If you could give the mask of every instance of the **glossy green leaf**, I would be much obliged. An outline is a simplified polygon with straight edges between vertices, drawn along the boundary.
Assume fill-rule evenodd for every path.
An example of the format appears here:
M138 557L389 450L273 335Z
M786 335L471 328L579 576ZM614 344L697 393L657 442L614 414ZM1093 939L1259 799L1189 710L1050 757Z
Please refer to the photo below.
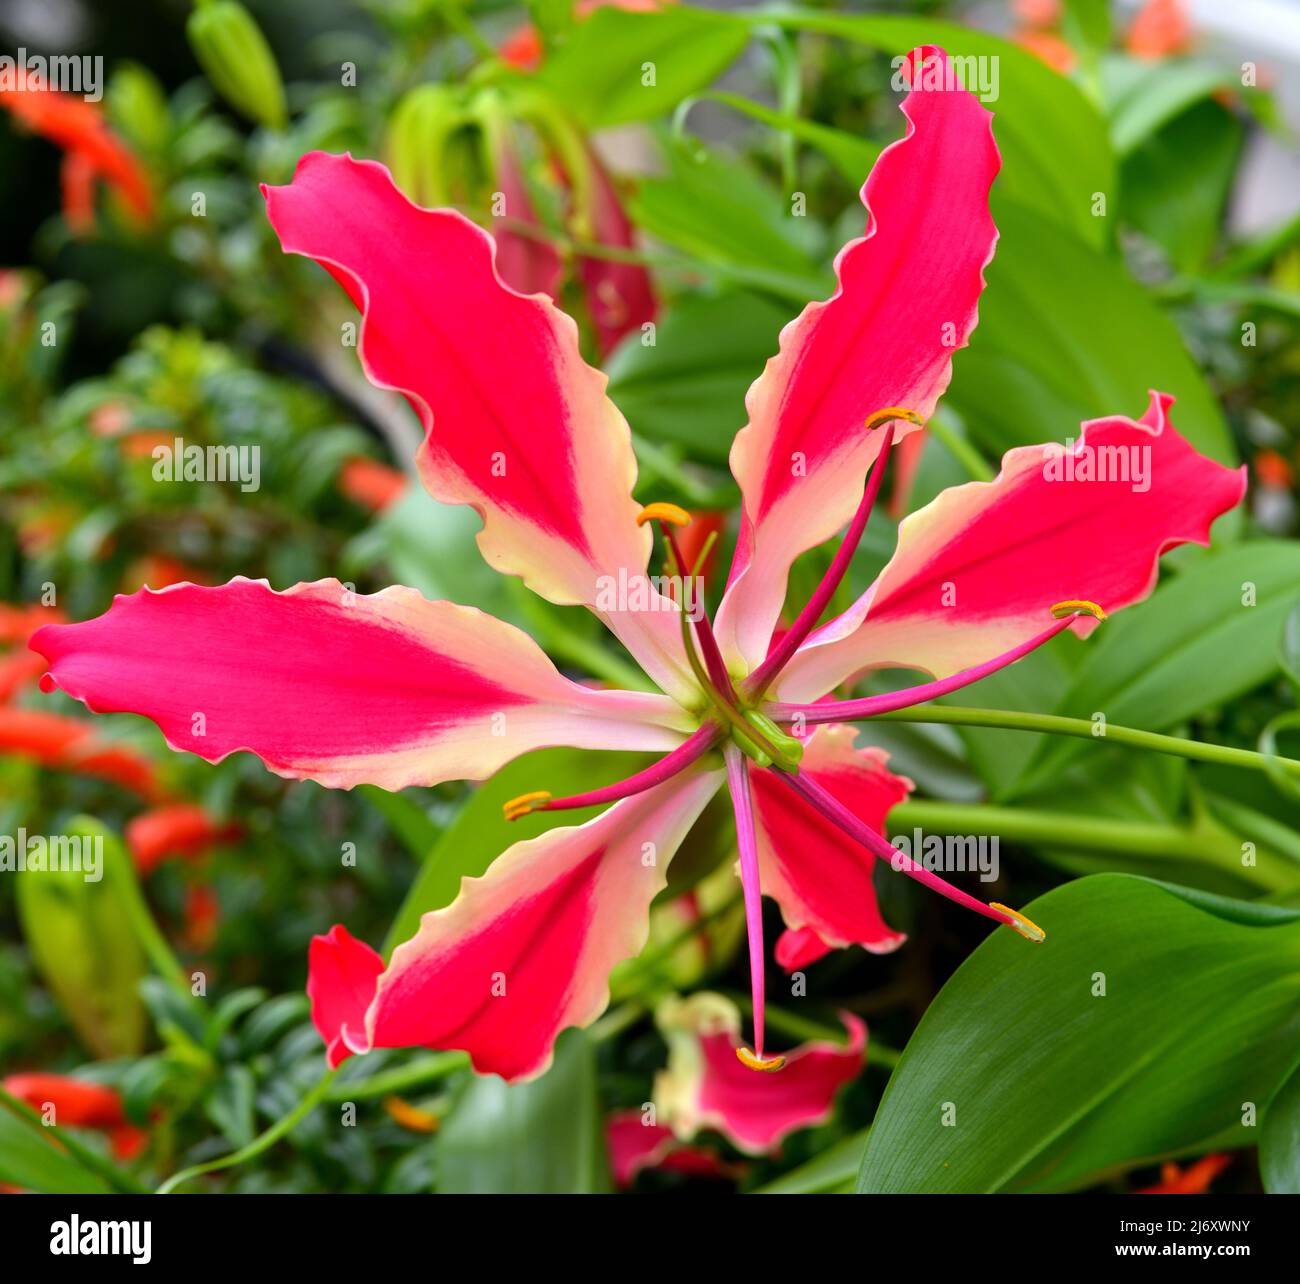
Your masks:
M28 870L14 878L19 919L36 968L57 999L62 1010L86 1047L102 1058L138 1054L143 1048L146 1030L145 1011L136 987L146 974L145 953L132 928L132 915L127 903L134 874L122 844L100 826L77 823L61 834L41 836L50 857L62 864L80 860L80 869ZM97 860L100 878L87 882Z
M735 434L746 421L744 394L777 349L779 331L791 319L792 309L757 294L736 291L714 296L684 296L666 310L657 323L654 347L644 347L636 342L622 346L607 367L610 378L609 392L629 420L635 432L651 440L679 445L692 459L724 464Z
M980 304L980 320L969 348L957 354L947 404L962 415L975 438L995 457L1012 446L1077 437L1081 421L1110 414L1141 415L1152 387L1178 397L1172 418L1180 431L1202 451L1226 463L1235 462L1235 452L1218 402L1174 325L1118 262L1094 251L1050 221L1030 211L1003 205L996 212L1001 237Z
M571 811L535 813L513 822L505 821L501 812L504 801L542 787L557 798L586 791L615 781L643 768L651 759L645 755L563 749L547 749L529 753L511 763L477 788L430 852L390 930L384 948L385 955L416 932L422 914L446 906L456 897L462 878L481 876L495 858L516 842L537 836L558 825L578 825L600 813L603 808L589 808Z
M1157 62L1115 57L1106 61L1103 78L1109 113L1111 139L1118 155L1126 156L1195 104L1223 88L1240 88L1240 81L1225 66L1197 60L1162 61Z
M1093 216L1094 197L1100 192L1114 199L1116 175L1105 123L1094 105L1075 84L1052 71L1025 50L997 37L934 19L875 15L841 15L802 10L781 10L781 25L820 32L872 46L895 58L924 43L940 45L953 57L983 59L989 91L984 100L996 114L994 130L1004 164L996 186L999 196L1028 207L1045 220L1059 224L1084 241L1100 248L1110 240L1105 221Z
M1259 1157L1261 1176L1266 1191L1273 1194L1300 1194L1300 1062L1298 1062L1275 1093L1264 1114L1259 1145Z
M436 1185L440 1193L549 1194L606 1193L611 1187L597 1091L595 1056L591 1042L580 1030L567 1030L557 1041L553 1065L543 1076L530 1082L508 1084L496 1075L474 1076L457 1100L436 1141Z
M46 1138L18 1119L4 1107L0 1105L0 1181L17 1186L26 1191L65 1194L103 1194L109 1189L101 1178L87 1170L71 1155L57 1146L58 1127L50 1127Z
M708 85L737 58L749 39L748 25L730 15L676 5L666 10L638 13L611 8L600 9L573 29L566 40L547 60L538 77L585 126L593 128L666 117L684 98Z
M1192 107L1134 150L1125 160L1122 169L1122 219L1163 247L1174 267L1183 273L1202 269L1216 248L1228 198L1242 152L1244 128L1239 119L1216 102L1207 99Z
M1101 875L1066 883L1024 908L1048 933L1039 947L999 928L961 966L928 1009L891 1078L866 1145L858 1187L863 1192L977 1192L1066 1190L1095 1183L1111 1172L1169 1155L1255 1144L1258 1138L1247 1104L1263 1109L1300 1049L1300 912L1218 898L1125 875Z
M813 1159L782 1175L753 1193L759 1194L839 1194L852 1192L869 1130L865 1129L839 1140Z
M1203 711L1225 703L1265 681L1278 671L1277 638L1300 593L1300 544L1282 541L1253 541L1216 552L1161 585L1151 597L1106 621L1088 641L1090 653L1053 712L1086 719L1102 713L1110 723L1162 732ZM1089 750L1086 743L1057 740L1045 751L1015 789L1020 794L1053 778L1066 764Z

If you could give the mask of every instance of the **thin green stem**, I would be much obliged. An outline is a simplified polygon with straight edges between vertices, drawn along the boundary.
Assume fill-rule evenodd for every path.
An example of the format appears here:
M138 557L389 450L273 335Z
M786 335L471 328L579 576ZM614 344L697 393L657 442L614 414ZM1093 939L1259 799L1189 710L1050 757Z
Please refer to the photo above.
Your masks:
M331 1104L368 1099L402 1093L442 1079L456 1072L471 1067L467 1054L455 1050L424 1055L405 1065L363 1077L339 1079L330 1087L324 1099Z
M1128 746L1199 761L1266 772L1278 769L1300 780L1300 761L1237 747L1203 742L1106 723L1057 715L945 705L926 704L878 715L871 720L951 724L1044 733Z
M72 1158L88 1171L101 1178L120 1193L148 1193L146 1188L72 1135L68 1130L46 1125L38 1112L28 1104L0 1087L0 1106L9 1111L18 1121L41 1136L50 1145L63 1147ZM58 1132L57 1140L51 1133Z
M184 1183L198 1176L243 1163L261 1154L286 1135L314 1109L328 1098L331 1086L338 1072L337 1068L324 1074L291 1112L283 1117L247 1145L227 1155L180 1171L159 1186L156 1194L170 1194Z
M934 438L942 443L974 480L985 482L991 481L996 473L978 450L966 439L952 429L951 425L945 422L940 415L926 423L926 431L930 432Z

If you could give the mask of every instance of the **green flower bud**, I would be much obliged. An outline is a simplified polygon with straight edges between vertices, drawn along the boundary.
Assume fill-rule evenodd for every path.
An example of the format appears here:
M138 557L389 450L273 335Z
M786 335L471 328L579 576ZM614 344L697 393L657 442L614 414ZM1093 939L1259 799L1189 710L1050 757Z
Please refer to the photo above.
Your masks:
M187 21L187 36L197 60L219 95L244 116L263 125L280 129L286 121L284 89L275 57L250 12L234 0L200 0L200 5Z
M449 202L445 159L449 140L465 119L461 98L454 90L440 84L425 84L412 89L399 100L389 120L384 147L384 152L396 183L408 197L420 205L437 206Z

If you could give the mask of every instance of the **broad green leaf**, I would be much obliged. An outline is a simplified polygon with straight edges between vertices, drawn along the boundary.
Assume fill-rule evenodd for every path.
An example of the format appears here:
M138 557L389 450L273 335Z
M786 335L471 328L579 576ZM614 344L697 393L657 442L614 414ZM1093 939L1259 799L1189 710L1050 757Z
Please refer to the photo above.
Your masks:
M1225 66L1194 60L1152 62L1120 57L1105 60L1103 78L1110 120L1110 136L1116 152L1121 158L1133 152L1144 142L1195 104L1224 88L1240 88L1240 81ZM1191 167L1200 163L1200 157L1188 158L1187 162Z
M1266 1191L1273 1194L1300 1194L1300 1062L1298 1062L1274 1095L1264 1112L1259 1147L1260 1174Z
M566 39L547 60L538 77L586 127L595 128L665 117L685 98L708 85L739 56L749 39L749 25L730 15L676 5L664 10L640 13L604 8L573 28Z
M45 1138L12 1115L4 1106L0 1106L0 1180L28 1191L62 1194L103 1194L108 1190L106 1183L81 1165L73 1156L59 1147L57 1141L58 1127L50 1127Z
M734 435L746 420L744 394L777 349L779 331L791 318L791 309L749 292L726 292L716 297L686 295L668 308L657 323L653 347L633 343L622 346L607 367L610 378L609 392L636 432L653 441L676 443L697 460L725 464Z
M983 59L970 65L986 74L985 104L996 113L994 132L1004 163L995 189L999 196L1029 207L1043 219L1056 222L1084 241L1099 248L1110 241L1105 220L1093 217L1093 203L1098 192L1113 200L1117 179L1104 121L1093 104L1076 85L1052 71L1025 50L999 38L935 19L872 15L842 15L786 8L776 12L781 26L816 31L872 46L897 59L919 44L937 44L952 57Z
M891 1078L867 1142L857 1189L863 1192L977 1192L1066 1190L1088 1185L1119 1169L1201 1149L1253 1145L1258 1137L1242 1104L1268 1102L1300 1048L1300 912L1223 899L1126 875L1101 875L1066 883L1024 908L1048 932L1045 943L1035 947L1008 931L995 931L956 972L927 1010Z
M594 1047L580 1030L567 1030L557 1041L553 1064L543 1076L530 1082L508 1084L496 1075L474 1076L459 1097L435 1141L436 1185L440 1193L544 1194L606 1193L611 1187L597 1092Z
M841 129L801 118L785 115L762 104L725 91L711 91L702 97L731 107L779 131L788 133L822 151L850 184L859 189L863 184L881 150L876 143Z
M1163 247L1174 267L1183 273L1201 270L1216 247L1227 201L1242 150L1244 128L1239 119L1216 102L1207 99L1190 108L1126 156L1122 169L1122 219Z
M1300 689L1300 601L1287 615L1279 643L1279 663L1290 680Z
M642 769L651 759L644 755L567 749L548 749L531 752L506 766L473 793L429 853L390 930L384 946L385 955L416 932L422 914L446 906L456 898L462 878L482 876L495 858L516 842L531 838L558 826L582 824L604 810L600 807L560 812L538 812L511 823L504 820L501 807L509 799L538 788L548 789L554 797L563 797L601 787Z
M980 303L980 319L969 348L956 355L948 404L960 413L975 438L996 456L1013 446L1077 437L1081 421L1110 414L1140 415L1145 409L1151 387L1177 396L1173 417L1176 426L1198 449L1223 462L1236 462L1234 449L1220 408L1206 380L1187 352L1177 328L1117 262L1096 252L1036 213L1004 204L996 212L1001 236Z
M394 793L376 786L366 784L358 787L357 792L363 797L383 816L389 827L410 853L422 862L436 841L440 831L438 826L408 792Z
M21 928L36 967L83 1043L98 1057L131 1056L143 1050L146 1028L145 1011L136 987L146 974L145 953L133 930L126 881L135 879L122 843L100 825L77 822L61 834L39 836L46 849L46 865L55 863L66 868L27 870L15 877L16 899ZM88 882L98 867L99 878Z
M843 1138L813 1159L778 1177L752 1193L759 1194L836 1194L852 1192L869 1130L863 1130Z
M1300 544L1286 541L1250 541L1215 553L1159 586L1151 598L1109 618L1089 640L1090 653L1053 712L1086 719L1100 713L1111 723L1156 731L1165 730L1251 690L1278 672L1277 638L1300 593ZM1085 742L1054 741L1015 789L1019 795L1052 779L1068 763L1089 750Z
M1064 24L1067 31L1078 39L1096 48L1103 48L1109 43L1112 27L1109 0L1065 0Z
M825 245L812 219L796 216L792 202L751 169L691 142L669 142L663 149L668 172L662 177L642 179L629 203L636 222L644 231L705 263L718 266L733 276L760 285L791 303L797 312L808 299L826 297L834 286L831 274L820 266Z

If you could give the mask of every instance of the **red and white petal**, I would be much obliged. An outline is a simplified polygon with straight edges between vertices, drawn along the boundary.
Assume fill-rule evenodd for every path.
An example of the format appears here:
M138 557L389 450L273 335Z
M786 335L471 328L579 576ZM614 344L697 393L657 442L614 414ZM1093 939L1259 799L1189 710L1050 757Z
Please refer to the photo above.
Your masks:
M924 670L939 679L982 663L1029 640L1051 623L1050 607L1065 600L1088 600L1110 613L1145 598L1156 584L1159 556L1182 543L1208 544L1211 523L1243 498L1246 470L1228 468L1198 453L1168 419L1173 398L1155 392L1141 420L1118 416L1087 422L1071 451L1057 444L1012 449L1005 455L998 478L951 488L901 523L896 553L870 590L842 616L812 634L774 686L782 701L811 701L867 668L899 666ZM1083 616L1071 628L1085 637L1098 621Z
M656 1077L654 1096L660 1119L671 1126L678 1138L690 1139L702 1128L716 1129L744 1151L755 1154L772 1152L789 1133L825 1122L831 1116L837 1091L861 1072L867 1037L865 1023L847 1012L841 1014L849 1037L845 1045L822 1041L804 1044L786 1055L784 1068L774 1073L755 1072L740 1062L734 1050L741 1041L741 1016L735 1005L721 995L702 991L686 999L673 997L662 1002L655 1016L669 1044L669 1066Z
M790 566L801 553L828 539L849 521L861 498L865 473L881 447L881 432L864 432L864 422L878 410L902 406L927 419L950 381L952 354L968 342L997 235L988 207L989 189L1000 163L988 111L965 89L915 88L902 104L908 133L881 153L861 193L870 215L867 234L846 246L835 261L839 286L829 301L812 303L781 334L780 349L747 394L748 423L732 444L731 467L743 493L742 527L728 592L720 609L717 630L729 663L750 670L765 657L784 599ZM912 52L910 66L947 64L943 51L927 48ZM894 423L897 436L912 430L909 423Z
M639 507L631 495L637 474L628 425L605 392L607 378L581 360L576 324L542 295L520 295L499 278L492 237L455 211L421 209L403 196L382 164L316 152L301 158L291 185L265 188L269 217L286 251L311 257L335 276L364 315L360 355L371 382L406 393L427 431L419 462L422 477L436 500L473 506L485 522L478 541L488 563L556 603L586 605L595 609L665 690L685 696L692 688L674 609L645 583L652 533L635 525ZM618 592L620 579L630 577L649 602L629 606Z
M641 1111L633 1109L613 1113L606 1119L605 1136L611 1171L615 1184L621 1188L630 1186L640 1171L649 1167L673 1171L696 1177L726 1177L734 1175L733 1169L712 1150L682 1144L668 1126L648 1122Z
M667 863L722 779L722 772L697 769L620 803L583 826L558 828L509 848L481 878L466 879L452 905L424 915L417 935L394 950L388 968L379 977L366 1015L364 1039L358 1039L352 1023L356 1010L343 1013L344 1028L335 1033L341 1045L358 1052L374 1047L425 1047L466 1050L479 1073L496 1073L509 1080L535 1076L549 1067L556 1038L565 1027L590 1025L609 1003L609 972L619 962L640 952L647 940L650 902L665 887Z
M774 959L787 974L803 969L818 961L835 948L822 940L812 928L804 927L797 929L786 929L778 939L774 948Z
M214 762L239 749L254 752L276 773L342 788L369 781L390 790L453 779L482 779L522 753L542 746L648 750L671 749L683 740L682 710L665 695L588 689L563 677L532 639L516 628L472 608L427 600L410 588L394 587L373 595L354 594L337 580L325 579L276 593L265 582L238 578L219 588L184 584L117 597L108 612L88 622L43 627L30 643L51 665L44 689L61 688L96 712L137 712L157 722L171 746Z
M897 950L906 938L886 924L877 905L873 881L876 858L858 844L846 840L842 830L766 771L752 772L762 889L779 903L784 921L791 930L810 930L823 947L841 948L855 943L876 954ZM822 726L808 739L800 768L874 830L884 835L887 815L912 790L912 782L887 770L887 753L875 747L855 748L857 729L845 726Z
M311 1005L312 1022L326 1043L328 1065L334 1069L356 1050L365 1050L365 1016L385 965L380 954L354 937L341 925L335 925L326 935L313 937L309 950L307 992Z

